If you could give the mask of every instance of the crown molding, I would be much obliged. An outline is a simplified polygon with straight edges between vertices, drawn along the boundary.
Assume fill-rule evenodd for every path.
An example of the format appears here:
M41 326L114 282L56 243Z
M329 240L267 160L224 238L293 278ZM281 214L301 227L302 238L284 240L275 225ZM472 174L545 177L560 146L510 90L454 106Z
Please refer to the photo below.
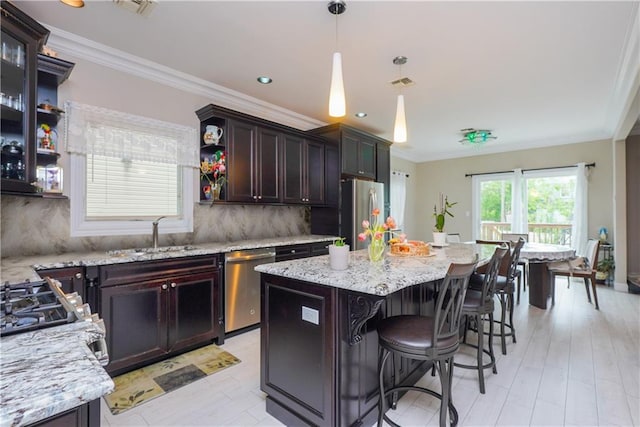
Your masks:
M621 135L621 129L638 90L640 83L640 3L634 3L632 6L632 18L627 33L626 43L621 54L620 62L613 92L608 107L608 113L606 118L605 127L614 140L627 135Z
M47 24L43 24L51 31L47 45L58 52L85 60L119 71L181 90L216 100L216 104L231 109L286 125L297 129L306 130L326 125L325 123L239 92L145 59L127 53L82 37Z

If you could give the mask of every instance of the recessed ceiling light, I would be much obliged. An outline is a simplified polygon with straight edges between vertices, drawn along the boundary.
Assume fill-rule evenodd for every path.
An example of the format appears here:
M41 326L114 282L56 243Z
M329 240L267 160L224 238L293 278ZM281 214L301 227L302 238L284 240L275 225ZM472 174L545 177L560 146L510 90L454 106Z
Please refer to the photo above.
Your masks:
M272 80L270 77L266 76L259 76L257 79L258 82L262 84L269 84L273 81Z
M367 116L367 113L363 112L358 112L354 115L358 118L363 118Z

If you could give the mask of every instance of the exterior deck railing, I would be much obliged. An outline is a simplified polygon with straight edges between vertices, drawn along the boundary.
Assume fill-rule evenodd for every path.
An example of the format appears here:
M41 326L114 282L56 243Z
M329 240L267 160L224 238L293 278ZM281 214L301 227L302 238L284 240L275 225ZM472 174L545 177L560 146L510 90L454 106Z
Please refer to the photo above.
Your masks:
M529 242L547 243L552 244L567 245L571 245L572 231L572 224L563 224L533 223L529 223L528 228ZM486 240L500 240L503 233L511 233L511 224L503 222L483 222L481 228L481 239Z

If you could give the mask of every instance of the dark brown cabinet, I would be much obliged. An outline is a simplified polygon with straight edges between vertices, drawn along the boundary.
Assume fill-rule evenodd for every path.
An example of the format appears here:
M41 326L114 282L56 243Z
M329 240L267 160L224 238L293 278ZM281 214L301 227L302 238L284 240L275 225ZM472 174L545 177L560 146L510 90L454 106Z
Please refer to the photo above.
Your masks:
M356 177L376 179L376 143L367 139L361 135L357 133L349 131L343 131L342 140L342 173Z
M1 65L2 75L1 86L2 98L0 104L0 132L2 139L2 185L2 193L58 197L61 191L61 184L58 177L51 168L57 165L59 136L57 130L57 124L60 116L57 104L57 88L68 76L75 64L56 58L52 58L39 53L49 34L48 30L8 2L2 0L1 27ZM51 172L47 181L46 166Z
M28 427L100 427L100 399L96 399L88 403L86 403L75 408L47 418L38 422L29 425Z
M106 337L110 355L110 362L106 369L110 374L115 375L162 358L179 351L212 341L221 334L222 312L220 296L221 267L217 255L179 259L120 264L99 267L99 311L108 331Z
M86 301L85 286L84 267L69 267L65 268L39 270L36 272L43 278L50 277L57 280L61 283L62 289L66 294L76 292L82 297L83 301ZM91 307L93 311L96 308Z
M377 162L376 173L376 181L379 182L384 183L385 188L384 199L384 218L387 218L390 214L390 186L391 180L390 173L391 175L390 160L390 144L379 142L377 145L377 153L376 158Z
M325 199L325 165L324 144L296 135L285 135L283 136L284 144L284 159L283 202L294 204L325 204Z
M243 202L275 203L280 201L280 133L271 129L259 127L251 123L234 120L228 120L227 127L228 135L227 139L228 151L227 194L226 201Z

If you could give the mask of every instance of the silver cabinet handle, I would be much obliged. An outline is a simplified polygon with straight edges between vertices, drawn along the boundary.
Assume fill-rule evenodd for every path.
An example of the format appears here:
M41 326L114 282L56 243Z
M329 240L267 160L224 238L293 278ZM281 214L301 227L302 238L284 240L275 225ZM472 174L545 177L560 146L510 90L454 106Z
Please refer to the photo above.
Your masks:
M76 279L82 279L82 274L80 273L76 273L75 276Z
M171 288L174 288L178 285L174 282L172 282L170 285Z
M164 290L166 290L168 287L168 285L166 284L162 284L161 288Z

